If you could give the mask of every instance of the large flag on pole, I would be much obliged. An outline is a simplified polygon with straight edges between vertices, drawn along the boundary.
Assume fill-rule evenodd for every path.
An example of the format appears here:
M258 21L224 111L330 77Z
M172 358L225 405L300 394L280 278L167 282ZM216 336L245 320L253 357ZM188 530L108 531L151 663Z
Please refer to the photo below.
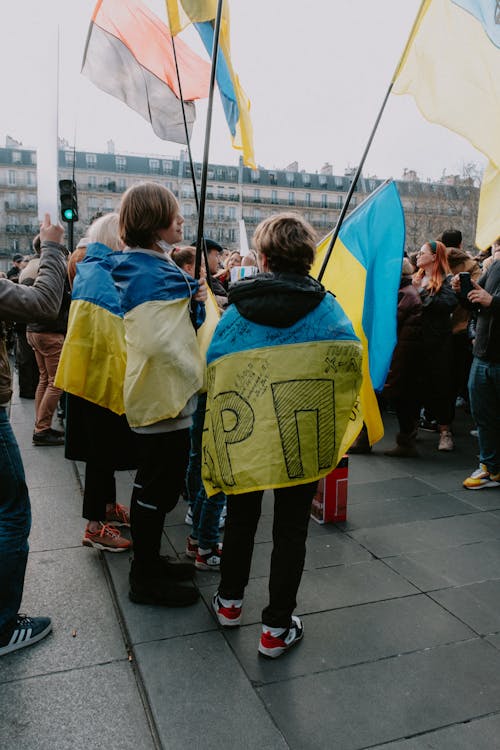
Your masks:
M424 117L432 122L438 123L463 136L487 157L489 162L481 190L476 242L479 247L486 248L500 233L500 149L500 6L496 0L425 0L422 4L407 45L393 79L393 92L397 94L411 94Z
M233 148L241 150L245 165L256 168L253 147L253 134L250 116L250 102L246 95L232 66L230 42L230 23L228 2L225 0L222 13L216 73L217 82L227 123L230 131ZM192 22L195 26L209 55L213 52L214 25L217 9L217 0L166 0L166 4L171 32L176 35Z
M118 98L150 122L156 135L165 140L186 144L186 138L171 35L168 27L139 0L99 0L94 11L89 30L81 72L102 90ZM189 134L196 116L194 100L208 96L210 73L210 65L191 50L186 44L179 40L176 44L176 49Z
M326 288L334 293L363 345L363 356L362 367L363 379L360 395L360 408L371 445L383 436L384 430L374 390L379 391L384 385L397 337L396 313L397 301L405 239L405 226L403 210L395 182L384 183L346 218L341 228L322 280ZM319 245L311 275L317 277L331 238L331 232Z

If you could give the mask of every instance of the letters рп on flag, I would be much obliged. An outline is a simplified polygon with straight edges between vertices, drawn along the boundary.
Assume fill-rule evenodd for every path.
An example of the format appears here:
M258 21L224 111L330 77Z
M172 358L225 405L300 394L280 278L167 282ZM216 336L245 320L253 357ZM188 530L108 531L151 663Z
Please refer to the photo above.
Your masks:
M230 24L228 0L224 1L222 13L216 73L217 81L224 111L232 139L233 147L242 151L243 161L248 167L256 168L253 147L253 134L250 116L250 103L232 66L230 42ZM170 28L174 36L192 22L195 26L209 55L212 55L214 35L214 25L217 9L217 0L166 0Z
M479 247L486 248L500 233L500 125L500 8L497 0L424 0L406 48L393 79L393 92L397 94L411 94L425 118L448 128L463 136L487 157L489 162L481 190L476 242Z
M171 35L168 27L138 0L99 0L92 16L81 72L102 90L118 98L150 122L156 135L165 140L186 144L186 138ZM193 100L208 97L210 74L210 65L189 49L180 39L175 43L189 135L196 116Z
M395 182L390 182L381 186L347 217L341 228L322 280L325 287L334 293L363 345L363 381L360 393L360 406L371 444L380 439L384 433L383 425L374 391L383 389L397 337L396 309L405 239L405 226L403 210ZM317 277L331 239L331 233L320 243L311 275Z

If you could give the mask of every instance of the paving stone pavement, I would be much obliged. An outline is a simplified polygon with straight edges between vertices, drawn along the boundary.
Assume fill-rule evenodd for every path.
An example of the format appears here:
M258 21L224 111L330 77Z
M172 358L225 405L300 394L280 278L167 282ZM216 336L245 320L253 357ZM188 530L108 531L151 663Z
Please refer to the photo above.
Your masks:
M160 749L167 750L202 749L385 750L498 750L500 727L500 488L467 493L460 482L477 463L477 442L469 435L470 419L460 411L456 428L456 451L438 454L435 434L419 434L420 459L390 459L383 455L395 432L393 416L385 417L387 434L370 455L350 457L348 522L324 527L311 522L304 576L298 596L297 613L304 618L305 636L301 644L276 662L257 655L261 610L265 604L272 535L272 496L266 492L241 628L224 632L210 613L210 598L217 585L217 573L197 573L197 583L203 596L195 606L181 610L138 606L128 601L128 556L103 553L81 547L81 467L64 460L62 448L34 448L31 444L33 402L16 400L11 419L22 450L33 507L33 525L23 611L53 617L54 633L37 645L0 660L0 750ZM182 558L188 527L184 525L185 505L182 499L165 523L164 550ZM119 500L128 504L132 475L124 471L117 478Z

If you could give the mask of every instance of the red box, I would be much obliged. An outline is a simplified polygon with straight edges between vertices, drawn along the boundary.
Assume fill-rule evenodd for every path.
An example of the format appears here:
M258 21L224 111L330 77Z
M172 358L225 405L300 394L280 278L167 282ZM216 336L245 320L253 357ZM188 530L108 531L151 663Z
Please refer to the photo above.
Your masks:
M318 482L317 490L312 502L311 513L311 518L320 524L341 522L346 521L347 515L348 471L348 456L345 454L335 469L328 475Z

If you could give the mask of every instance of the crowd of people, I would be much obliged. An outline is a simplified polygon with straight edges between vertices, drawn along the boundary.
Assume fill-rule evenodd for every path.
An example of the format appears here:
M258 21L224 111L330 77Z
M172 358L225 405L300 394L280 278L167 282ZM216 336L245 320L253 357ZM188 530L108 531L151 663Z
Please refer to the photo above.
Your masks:
M251 349L272 342L285 346L346 342L359 346L351 325L332 296L308 274L314 260L316 238L313 229L296 214L279 214L261 222L254 235L254 251L227 253L218 243L204 238L200 279L195 279L195 247L182 245L184 221L173 193L156 183L141 183L125 191L119 212L96 219L68 261L63 243L63 229L46 217L33 244L34 257L15 256L7 278L0 279L0 464L0 656L41 640L51 629L50 618L19 615L28 550L30 519L29 496L18 446L9 423L8 406L12 392L8 353L10 331L15 330L20 397L35 399L34 446L65 446L65 458L85 462L82 545L110 552L131 552L129 599L136 603L172 607L190 606L200 598L193 581L197 569L220 572L221 579L211 607L223 628L240 625L264 488L274 488L275 503L268 606L263 610L259 653L275 659L303 638L303 624L294 613L304 562L308 522L318 475L301 456L285 455L290 478L285 482L253 480L236 492L229 479L211 491L203 467L212 458L203 452L202 439L210 408L218 356L236 348ZM399 425L395 447L385 452L390 457L418 457L417 432L423 425L438 433L438 451L454 450L452 428L457 404L470 409L479 441L480 465L462 483L469 490L500 486L500 236L484 257L474 257L463 249L461 232L450 228L404 259L397 308L398 339L382 399L394 409ZM190 527L183 561L160 553L165 515L173 510L182 494L188 502L186 520ZM199 334L207 320L206 305L213 305L222 315L208 352L209 384ZM243 440L236 394L225 410L237 420L231 427L221 422L215 444ZM135 470L130 509L117 501L115 471ZM306 411L311 397L297 386L289 398ZM252 387L260 389L273 362L262 355L265 368ZM351 448L352 453L371 450L363 433ZM268 447L263 440L255 461L266 464ZM53 427L56 410L64 412L64 430ZM258 413L251 413L252 429L260 429Z

